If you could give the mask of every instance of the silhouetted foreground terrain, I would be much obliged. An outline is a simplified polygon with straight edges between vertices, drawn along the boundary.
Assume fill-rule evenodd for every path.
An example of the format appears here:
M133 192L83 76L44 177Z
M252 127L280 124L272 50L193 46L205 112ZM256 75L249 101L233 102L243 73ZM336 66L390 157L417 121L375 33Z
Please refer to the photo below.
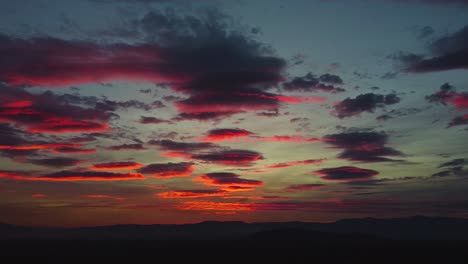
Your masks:
M340 220L334 223L310 223L298 222L276 223L210 222L181 225L124 225L78 228L39 228L23 227L5 224L0 224L0 255L124 255L160 255L171 254L175 250L186 253L174 257L188 257L184 254L201 255L215 253L235 256L248 255L289 255L293 256L312 255L319 257L336 257L355 258L372 256L389 258L408 254L426 257L438 255L444 259L466 255L468 238L468 219L417 217L390 219L376 219L372 218Z

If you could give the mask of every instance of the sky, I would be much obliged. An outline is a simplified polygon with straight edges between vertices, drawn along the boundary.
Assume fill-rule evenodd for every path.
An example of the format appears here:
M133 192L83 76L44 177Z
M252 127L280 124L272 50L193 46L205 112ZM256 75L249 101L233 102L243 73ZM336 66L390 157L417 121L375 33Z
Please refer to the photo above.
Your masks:
M0 12L0 222L20 225L66 227L123 224L176 224L216 221L272 222L291 221L328 222L346 218L425 216L468 217L468 144L468 0L268 0L195 0L2 0Z

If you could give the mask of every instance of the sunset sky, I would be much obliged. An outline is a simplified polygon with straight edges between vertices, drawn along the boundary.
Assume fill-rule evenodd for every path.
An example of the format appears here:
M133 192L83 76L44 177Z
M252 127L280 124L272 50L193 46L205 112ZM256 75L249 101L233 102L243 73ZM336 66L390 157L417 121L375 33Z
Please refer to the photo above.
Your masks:
M258 222L305 221L325 222L358 217L397 217L414 215L468 217L468 1L464 0L181 0L0 0L0 222L34 226L83 226L116 224L191 223L209 220Z

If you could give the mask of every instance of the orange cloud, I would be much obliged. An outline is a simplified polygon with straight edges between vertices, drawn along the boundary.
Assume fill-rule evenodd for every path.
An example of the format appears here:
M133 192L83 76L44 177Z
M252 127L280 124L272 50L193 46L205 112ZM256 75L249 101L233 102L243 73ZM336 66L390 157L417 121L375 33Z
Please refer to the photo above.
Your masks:
M131 170L140 168L144 166L145 165L135 162L111 162L107 163L103 163L95 164L89 168L92 170L99 170L97 171L104 170Z

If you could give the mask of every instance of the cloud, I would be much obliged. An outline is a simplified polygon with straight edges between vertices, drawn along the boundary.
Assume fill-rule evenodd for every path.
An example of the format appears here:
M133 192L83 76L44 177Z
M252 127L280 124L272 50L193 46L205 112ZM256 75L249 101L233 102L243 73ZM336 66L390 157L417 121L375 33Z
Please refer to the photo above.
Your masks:
M365 131L352 131L350 132L346 132L335 134L326 135L324 138L326 143L331 145L335 148L343 149L343 152L340 153L338 157L344 159L361 162L403 162L400 160L389 159L388 156L403 156L403 153L390 147L386 146L388 140L388 136L385 132Z
M87 149L71 147L58 147L51 150L56 153L71 154L92 154L96 153L96 150L94 149Z
M448 83L444 83L437 92L434 93L425 97L427 101L431 102L432 103L437 103L446 104L448 99L452 98L456 93L456 88Z
M228 149L230 150L221 150L212 152L197 154L192 155L191 158L211 163L218 164L234 166L250 166L256 161L264 159L262 154L254 151L248 150Z
M337 84L343 84L343 81L339 76L327 73L322 75L319 78L319 80L326 83Z
M241 191L248 191L252 190L256 187L262 186L263 182L262 181L246 179L240 178L240 175L234 173L224 172L215 172L213 173L208 173L198 177L194 179L194 180L202 183L209 186L216 186L221 187L222 190L230 192Z
M420 39L424 39L434 34L435 32L434 28L433 28L430 26L426 26L422 27L418 27L414 28L414 32L417 38Z
M356 167L348 166L344 166L346 167L327 168L319 170L314 172L316 174L321 175L321 179L325 180L336 181L349 181L362 180L366 180L370 178L379 174L379 172L372 170L364 169Z
M196 121L218 121L225 118L230 117L235 114L241 113L239 112L238 112L229 111L227 112L200 112L188 113L186 112L180 113L175 117L171 120L176 121L183 121L187 120L191 121L195 120Z
M149 174L157 178L165 178L182 177L186 177L190 176L194 169L193 167L193 163L186 162L176 163L168 162L170 163L156 163L147 165L144 167L137 169L137 172L144 174Z
M468 170L464 169L463 166L453 166L449 168L448 168L445 170L432 174L433 179L434 178L445 177L453 176L458 177L466 177L468 174Z
M416 114L422 112L423 110L419 108L403 108L399 109L395 109L385 113L386 114L381 115L376 117L376 120L381 121L386 121L390 119L392 119L396 117L404 117L410 115Z
M313 74L309 72L309 73L302 77L294 77L291 81L283 83L283 90L288 91L315 92L319 91L323 92L336 93L343 92L346 90L332 85L343 84L343 80L339 76L330 74L325 74L318 77ZM323 84L327 82L329 84Z
M468 25L458 31L451 34L432 41L429 46L429 52L428 57L423 57L406 64L406 72L419 73L450 70L461 69L468 69ZM466 1L456 1L462 3L466 3ZM454 1L443 1L446 2L456 2ZM443 2L441 1L432 1L435 2Z
M324 140L320 138L314 138L306 137L302 135L276 135L274 136L252 136L252 138L259 141L280 142L292 142L296 143L315 142L320 142Z
M438 91L432 94L425 97L428 102L435 103L439 103L444 105L451 104L457 109L460 110L468 109L468 93L457 93L456 88L448 83L444 83ZM465 124L465 116L460 116L455 118L449 123L448 127Z
M345 118L354 116L359 115L364 112L374 112L376 108L381 108L387 105L391 105L396 104L400 102L400 98L395 94L380 95L378 94L368 93L359 95L355 98L347 98L340 102L334 106L334 110L337 117L341 118Z
M63 99L64 98L49 91L37 94L32 93L22 88L5 86L0 84L0 88L2 91L2 96L0 99L0 121L23 127L30 133L58 133L81 132L88 132L105 131L109 128L107 122L114 116L112 112L101 111L72 104Z
M75 166L79 164L80 160L72 158L62 157L57 157L55 158L34 159L29 159L28 162L29 162L36 165L50 167L66 167Z
M226 193L226 191L220 190L175 190L177 191L160 192L162 193L155 194L156 197L167 199L177 199L196 198L213 197L224 196Z
M143 124L158 124L165 123L172 124L172 121L168 120L161 119L154 117L149 117L141 116L140 120L139 122Z
M254 210L253 206L249 203L233 202L220 202L200 201L188 201L184 202L177 206L177 209L181 210L210 211L228 211L232 212L241 211L250 211Z
M217 149L221 149L221 147L215 144L208 142L182 142L170 140L150 140L147 144L158 146L159 149L165 151L164 156L173 157L177 157L190 158L194 153L199 152L204 150Z
M84 196L85 198L98 199L108 199L120 201L128 199L126 198L113 196L111 195L95 194L89 194Z
M259 136L254 133L244 129L234 128L222 128L220 129L213 129L207 132L205 137L204 137L203 141L208 142L214 142L227 140L242 139L247 142L254 141L284 142L293 142L297 143L312 142L319 142L323 140L319 138L314 138L306 137L302 135L285 135L263 136Z
M450 167L454 167L463 166L468 164L468 161L464 159L454 159L448 162L444 163L443 163L438 166L438 168Z
M143 38L140 44L128 44L122 43L104 44L85 41L74 41L43 37L44 38L23 39L4 36L0 36L0 55L3 59L0 65L0 80L11 85L21 85L59 87L77 84L116 81L145 81L155 83L168 83L171 89L185 94L189 97L175 102L180 114L179 118L196 120L218 118L245 111L260 110L276 110L286 103L310 103L319 101L318 98L297 98L293 100L266 91L283 80L282 74L286 64L285 60L275 55L272 49L266 45L257 41L241 26L237 27L230 21L228 16L214 9L197 12L197 16L173 12L169 10L156 10L149 12L140 20L135 20L133 24L135 30Z
M135 162L110 162L106 163L101 163L95 164L90 167L91 170L132 170L140 168L144 166L145 165Z
M324 184L297 184L295 185L291 185L285 188L284 190L287 192L307 191L316 190L317 190L327 185Z
M142 180L146 179L140 174L124 173L100 172L93 171L71 170L62 171L41 175L37 177L32 175L31 173L26 172L4 171L0 171L0 178L29 181L49 181L53 182L82 181L113 181L136 180Z
M468 114L464 114L466 115L456 117L451 120L447 127L449 128L451 127L463 125L468 125Z
M236 128L232 129L228 128L222 128L220 129L213 129L208 131L203 141L210 142L222 141L235 138L249 136L255 134L251 132L244 129L240 129Z
M266 168L275 169L286 168L294 166L303 165L315 165L322 164L324 160L325 159L308 159L310 160L306 160L294 161L278 163L270 165L267 165Z
M135 143L133 144L124 144L112 146L111 146L106 149L118 151L123 150L143 150L147 149L142 145L144 144Z
M55 149L66 148L74 148L81 147L81 143L67 143L51 142L51 138L47 138L40 134L36 134L30 133L14 127L11 125L6 123L2 124L0 122L0 155L5 157L14 158L20 156L30 156L35 155L39 153L39 151L55 151Z

